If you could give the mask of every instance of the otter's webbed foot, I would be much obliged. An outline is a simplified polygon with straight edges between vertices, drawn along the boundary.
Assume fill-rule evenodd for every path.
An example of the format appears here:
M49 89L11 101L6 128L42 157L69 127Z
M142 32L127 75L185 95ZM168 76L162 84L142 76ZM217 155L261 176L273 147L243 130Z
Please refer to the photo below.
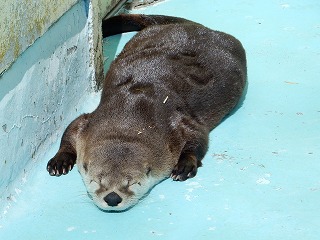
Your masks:
M172 172L171 177L174 181L184 181L189 178L191 178L195 176L197 172L197 169L201 164L193 154L182 154L177 164L174 168Z
M61 176L62 174L65 175L70 171L71 171L76 161L76 156L73 154L65 152L59 152L48 162L47 166L47 170L51 176Z

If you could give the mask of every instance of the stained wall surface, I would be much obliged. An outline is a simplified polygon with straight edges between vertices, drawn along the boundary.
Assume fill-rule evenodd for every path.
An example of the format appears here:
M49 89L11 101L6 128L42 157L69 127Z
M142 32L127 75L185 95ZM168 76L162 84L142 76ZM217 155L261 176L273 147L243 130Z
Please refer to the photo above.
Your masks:
M76 0L63 0L59 1L41 0L40 1L36 0L1 0L0 3L1 8L0 21L0 74L8 68L19 56L26 49L33 44L36 39L44 34L50 26L66 12L72 6L78 1Z

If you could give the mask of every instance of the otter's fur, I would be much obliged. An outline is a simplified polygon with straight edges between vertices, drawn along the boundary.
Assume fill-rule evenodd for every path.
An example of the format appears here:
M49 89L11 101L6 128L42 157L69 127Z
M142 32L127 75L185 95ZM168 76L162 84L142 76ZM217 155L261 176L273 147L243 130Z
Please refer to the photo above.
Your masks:
M195 176L207 149L209 132L234 108L243 93L246 82L246 61L245 52L240 42L230 35L218 31L214 31L199 24L182 18L156 15L120 15L103 21L103 31L104 37L128 31L140 31L127 44L111 65L105 79L100 103L96 110L91 113L82 115L73 121L64 132L59 151L48 163L47 169L51 175L58 176L68 173L76 163L89 193L98 207L104 210L124 210L131 207L157 183L170 176L174 180L182 181Z

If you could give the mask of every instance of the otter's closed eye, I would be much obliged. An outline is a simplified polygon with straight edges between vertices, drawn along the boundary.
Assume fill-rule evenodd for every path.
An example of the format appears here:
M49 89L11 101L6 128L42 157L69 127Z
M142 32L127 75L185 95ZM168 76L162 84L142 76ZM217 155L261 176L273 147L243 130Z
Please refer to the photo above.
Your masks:
M151 172L151 168L149 166L146 173L147 177Z
M84 169L87 173L88 169L87 163L84 163L83 166Z
M133 183L128 182L128 187L132 186L136 184L139 184L137 185L141 186L141 183L136 181L137 182L131 182Z

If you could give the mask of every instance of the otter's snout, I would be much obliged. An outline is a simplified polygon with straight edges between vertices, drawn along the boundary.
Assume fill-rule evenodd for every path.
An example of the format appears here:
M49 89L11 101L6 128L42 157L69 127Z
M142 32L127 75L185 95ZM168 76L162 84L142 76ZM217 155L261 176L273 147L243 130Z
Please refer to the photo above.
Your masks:
M110 193L104 197L104 201L110 206L113 207L118 206L118 204L122 202L122 198L116 193L114 192L112 192Z

